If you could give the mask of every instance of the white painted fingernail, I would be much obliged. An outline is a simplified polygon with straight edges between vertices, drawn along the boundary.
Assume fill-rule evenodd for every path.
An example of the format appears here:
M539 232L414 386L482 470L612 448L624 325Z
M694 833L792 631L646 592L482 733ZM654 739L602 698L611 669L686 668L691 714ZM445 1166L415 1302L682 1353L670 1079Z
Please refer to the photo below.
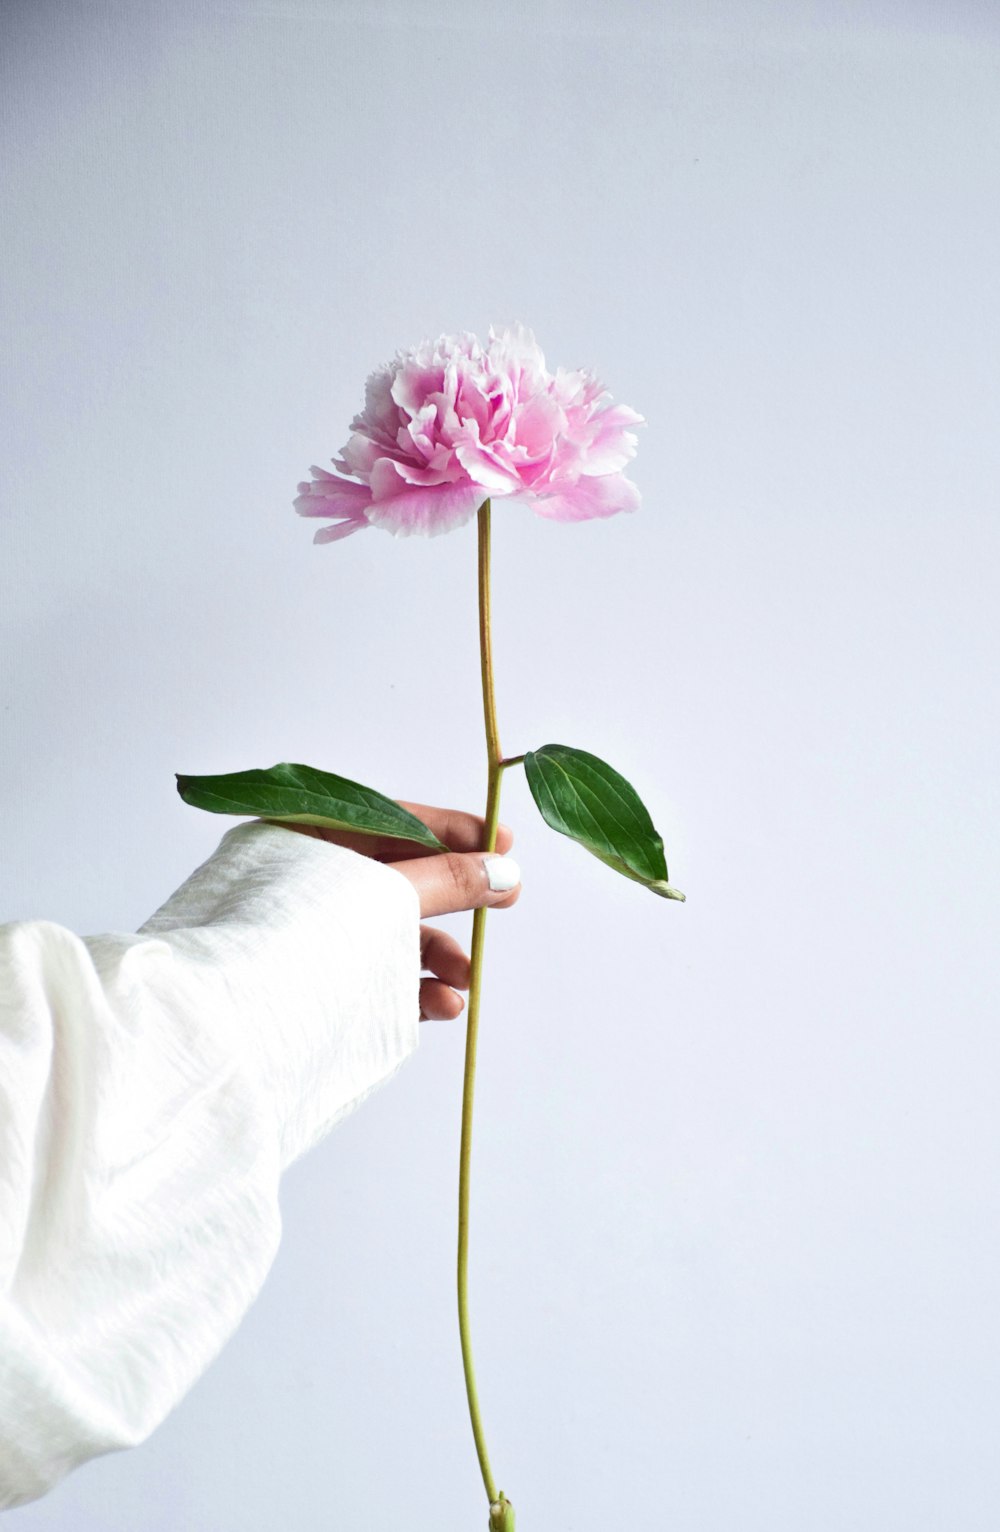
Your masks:
M510 856L489 855L483 859L490 890L496 892L507 892L516 887L521 881L521 871L517 862Z

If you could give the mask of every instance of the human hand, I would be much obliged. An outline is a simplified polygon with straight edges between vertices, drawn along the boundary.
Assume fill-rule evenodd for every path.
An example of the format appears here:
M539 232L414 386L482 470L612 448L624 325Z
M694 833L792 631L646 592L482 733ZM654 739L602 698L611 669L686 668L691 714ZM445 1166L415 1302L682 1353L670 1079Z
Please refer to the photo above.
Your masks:
M399 800L402 807L419 818L450 851L439 854L416 843L307 825L286 824L287 828L346 847L393 867L410 881L419 896L421 917L461 912L481 907L508 908L519 899L520 881L511 890L492 891L489 886L484 862L486 835L485 822L481 816ZM458 942L449 934L435 927L420 925L421 966L430 973L420 981L420 1019L455 1019L465 1006L457 991L470 987L470 959ZM497 833L496 854L505 856L514 841L510 827L500 824Z

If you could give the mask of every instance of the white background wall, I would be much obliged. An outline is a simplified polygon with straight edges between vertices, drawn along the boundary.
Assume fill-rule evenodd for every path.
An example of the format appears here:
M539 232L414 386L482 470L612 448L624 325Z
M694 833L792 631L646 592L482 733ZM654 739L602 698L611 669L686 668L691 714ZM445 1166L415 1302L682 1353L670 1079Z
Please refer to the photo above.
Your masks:
M998 1344L996 899L1000 20L991 4L808 4L265 0L162 4L7 0L2 12L6 277L2 411L2 919L45 916L84 932L135 928L213 848L226 825L181 805L172 776L303 759L413 799L480 808L485 789L475 630L475 527L427 543L372 533L323 549L290 507L298 478L342 446L369 369L426 334L525 320L554 364L590 365L649 421L633 471L645 499L637 516L567 527L500 507L495 519L495 638L503 745L511 753L555 739L606 755L652 805L685 906L659 902L543 828L519 773L509 773L504 805L525 874L520 906L490 920L475 1167L472 1296L482 1395L495 1467L525 1530L669 1527L680 1532L982 1532L997 1525ZM462 1027L436 1024L402 1075L287 1177L284 1246L263 1294L221 1359L146 1446L87 1466L10 1525L64 1532L468 1530L486 1523L460 1379L452 1279Z

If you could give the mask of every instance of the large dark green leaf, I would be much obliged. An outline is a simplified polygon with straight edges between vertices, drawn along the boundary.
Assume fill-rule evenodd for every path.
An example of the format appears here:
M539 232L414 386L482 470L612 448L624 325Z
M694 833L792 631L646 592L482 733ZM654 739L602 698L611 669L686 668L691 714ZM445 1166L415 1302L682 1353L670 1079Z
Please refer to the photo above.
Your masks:
M644 805L630 783L603 760L584 751L552 743L525 755L524 764L529 787L546 824L575 840L602 861L625 876L638 881L662 897L683 900L685 896L669 884L662 837L657 832Z
M188 804L211 812L312 825L410 841L438 851L447 850L424 823L384 795L347 779L300 764L281 763L273 767L219 775L194 776L177 774L178 793Z

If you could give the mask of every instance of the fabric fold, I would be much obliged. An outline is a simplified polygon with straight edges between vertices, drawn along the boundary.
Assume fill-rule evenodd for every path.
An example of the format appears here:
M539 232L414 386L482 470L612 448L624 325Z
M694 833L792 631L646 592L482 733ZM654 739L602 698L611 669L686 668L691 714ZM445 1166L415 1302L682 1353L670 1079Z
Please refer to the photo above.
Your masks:
M419 901L411 884L389 866L280 826L251 821L228 830L216 851L135 934L80 937L49 921L28 921L0 927L0 1508L35 1499L86 1458L143 1441L203 1372L254 1302L281 1238L278 1190L282 1171L394 1073L417 1045L419 1021Z

